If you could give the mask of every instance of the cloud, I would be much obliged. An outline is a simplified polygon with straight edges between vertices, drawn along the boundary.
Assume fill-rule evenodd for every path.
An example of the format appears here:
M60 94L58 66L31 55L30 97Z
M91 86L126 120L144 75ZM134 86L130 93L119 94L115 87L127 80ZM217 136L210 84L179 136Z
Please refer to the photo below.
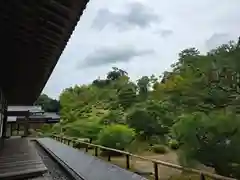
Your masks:
M121 62L128 62L132 60L132 59L136 57L143 56L154 53L154 51L152 50L146 49L148 50L136 50L134 47L130 46L126 46L122 47L104 47L97 49L86 57L83 63L78 64L78 68L95 67L101 66L103 65L116 63Z
M143 29L148 27L155 23L159 22L161 20L159 16L155 13L151 9L140 2L133 2L135 3L131 3L126 6L127 10L126 12L113 12L106 8L101 8L103 9L98 10L97 14L93 22L92 27L96 29L101 30L107 26L108 25L112 25L116 27L120 30L128 30L128 29L137 27Z
M206 43L205 43L208 50L214 49L215 48L223 44L228 43L231 39L232 41L231 37L232 38L230 34L226 33L214 33L207 41L206 39Z
M240 27L240 13L239 9L240 5L240 0L234 0L229 1L219 0L200 0L196 1L190 0L172 0L170 4L167 0L91 0L88 4L87 8L80 20L77 26L52 75L45 88L44 92L56 98L63 89L77 84L87 84L91 82L99 76L104 77L107 72L111 69L112 64L102 65L96 57L96 63L100 65L92 63L95 68L83 68L88 64L85 58L93 55L97 48L106 47L105 49L120 49L116 47L106 48L111 45L131 45L137 49L133 48L136 51L147 49L154 49L155 53L139 57L132 57L127 63L124 57L122 61L116 60L116 62L124 62L114 64L114 65L127 71L132 80L138 79L144 75L149 75L153 74L158 75L167 70L171 70L170 65L175 62L178 58L177 54L183 49L190 47L195 47L205 52L216 46L216 43L206 43L206 39L211 42L211 36L215 34L225 34L225 37L232 36L226 39L225 43L229 40L236 40L239 35ZM128 4L134 1L138 1L141 7L145 9L143 12L147 12L147 16L142 16L142 11L136 12L140 14L137 18L143 19L150 14L154 17L150 22L144 20L145 23L139 23L127 18L132 10L134 5ZM165 33L156 32L163 29L166 30L173 30L174 34L163 37ZM104 28L104 31L94 30ZM102 12L104 16L99 13Z
M166 29L160 29L162 30L157 30L155 33L160 35L161 37L165 38L170 36L173 35L174 32L172 30Z

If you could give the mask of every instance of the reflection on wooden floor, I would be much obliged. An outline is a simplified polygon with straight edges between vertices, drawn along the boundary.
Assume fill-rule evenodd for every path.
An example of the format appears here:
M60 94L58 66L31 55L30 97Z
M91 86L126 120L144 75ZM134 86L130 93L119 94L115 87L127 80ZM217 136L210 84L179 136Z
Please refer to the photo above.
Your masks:
M43 163L41 159L37 153L33 145L28 139L19 137L14 138L8 139L4 141L4 147L0 152L0 179L3 180L10 180L22 178L25 179L25 178L36 177L46 172L47 170L46 166Z

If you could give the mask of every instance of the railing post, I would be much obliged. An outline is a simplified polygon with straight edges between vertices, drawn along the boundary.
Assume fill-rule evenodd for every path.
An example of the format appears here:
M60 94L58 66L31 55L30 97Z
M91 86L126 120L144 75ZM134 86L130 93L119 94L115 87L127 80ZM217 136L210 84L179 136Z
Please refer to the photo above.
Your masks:
M20 125L18 123L17 126L17 135L21 134L19 133L20 129Z
M12 136L13 132L13 128L11 123L9 124L10 126L10 138Z
M154 174L155 180L159 180L158 171L158 164L154 162Z
M130 157L128 153L126 156L126 169L130 169Z
M98 147L95 147L95 156L98 156Z
M205 177L201 172L200 176L200 180L205 180Z
M86 144L86 147L85 152L88 152L88 144Z

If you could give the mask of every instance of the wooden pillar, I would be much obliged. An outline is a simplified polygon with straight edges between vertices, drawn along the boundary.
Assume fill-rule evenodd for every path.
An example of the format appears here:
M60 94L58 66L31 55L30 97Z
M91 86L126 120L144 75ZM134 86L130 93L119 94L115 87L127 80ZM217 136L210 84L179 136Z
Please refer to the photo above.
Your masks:
M24 125L24 136L22 137L27 137L29 134L29 112L28 114L25 118Z
M2 114L3 112L2 126L2 137L0 137L0 150L3 148L4 144L4 139L6 138L7 124L7 103L5 99L3 102L0 101L1 104L2 102L2 107L3 109Z
M17 126L16 130L17 134L18 136L19 134L20 128L20 124L18 123L16 124Z
M3 122L2 135L3 138L6 138L7 128L7 111L6 107L4 107L4 111L3 115L4 117L3 118Z
M12 136L13 132L13 124L12 123L8 124L10 125L10 138Z

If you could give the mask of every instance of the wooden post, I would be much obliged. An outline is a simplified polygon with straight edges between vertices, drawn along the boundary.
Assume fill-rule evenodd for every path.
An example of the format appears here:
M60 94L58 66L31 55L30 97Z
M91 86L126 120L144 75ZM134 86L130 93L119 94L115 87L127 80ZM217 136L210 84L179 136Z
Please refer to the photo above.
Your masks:
M127 153L126 158L126 169L130 169L130 157Z
M12 136L13 132L12 133L13 129L12 125L13 127L12 123L9 124L10 128L10 138Z
M156 163L154 163L154 174L155 180L159 180L158 171L158 164Z
M25 118L24 125L24 133L23 137L27 137L29 134L29 111L28 114Z
M2 124L3 122L2 129L2 137L5 138L6 138L7 128L7 109L8 108L4 107L3 117L3 121Z
M88 145L86 143L86 147L85 152L88 152Z
M18 122L17 124L17 135L19 135L20 128L20 124Z
M95 156L98 156L98 147L95 147Z
M68 141L68 145L70 145L71 140L69 138Z
M111 157L109 153L108 158L109 163L111 161Z
M200 176L200 180L205 180L205 177L202 173Z
M2 137L0 137L0 151L4 146L4 138L6 138L7 124L7 103L4 99L4 103L2 98L2 104L3 102L2 106L3 114L2 124L3 122L2 126L2 130L1 128L2 132Z

